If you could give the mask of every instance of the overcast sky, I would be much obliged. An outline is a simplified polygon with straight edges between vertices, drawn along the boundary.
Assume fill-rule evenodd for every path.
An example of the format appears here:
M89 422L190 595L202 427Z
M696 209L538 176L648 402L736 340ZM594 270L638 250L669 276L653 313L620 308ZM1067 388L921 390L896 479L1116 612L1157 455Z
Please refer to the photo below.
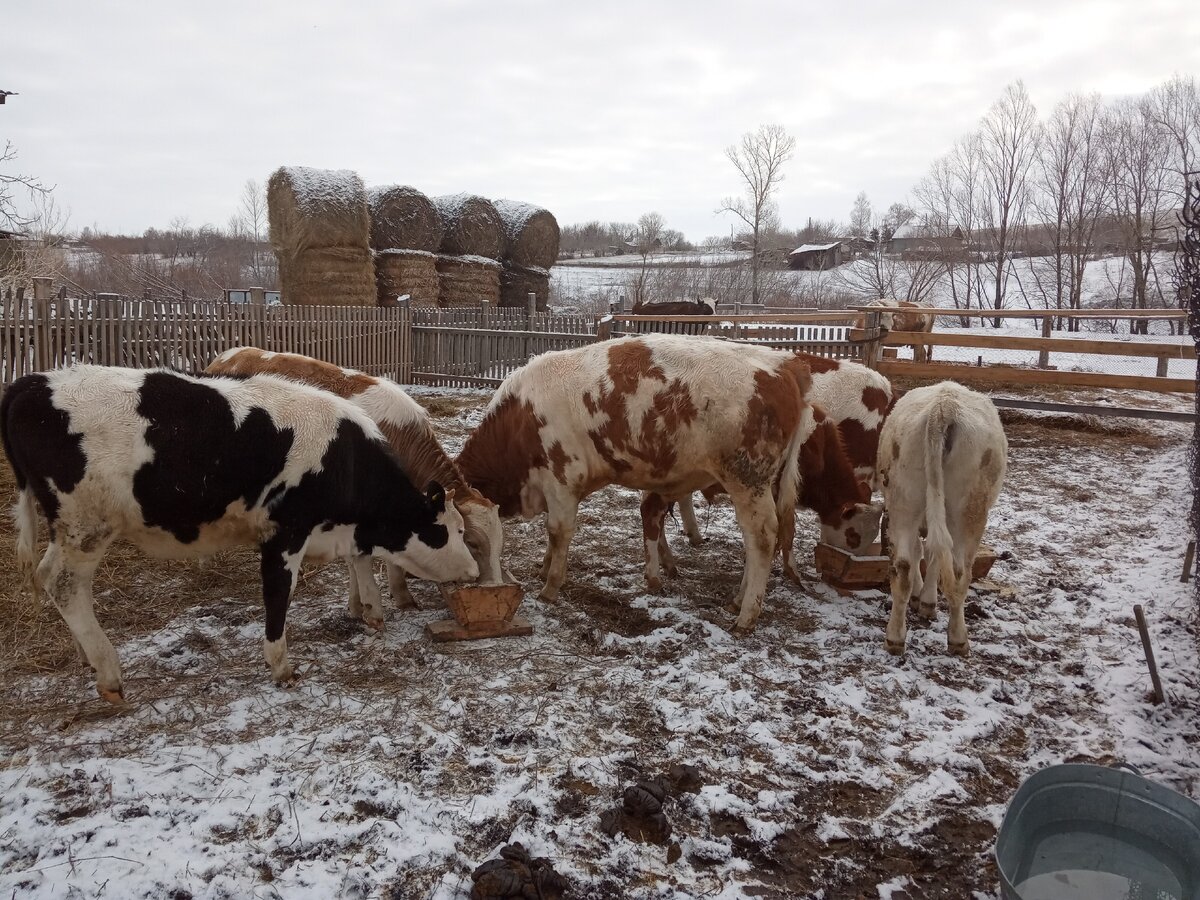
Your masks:
M11 139L20 153L18 168L57 186L57 200L71 209L71 226L135 232L184 216L193 224L226 224L243 184L285 164L355 169L368 184L409 183L431 194L468 192L533 201L551 209L563 224L593 219L630 221L653 209L693 240L730 231L730 217L714 213L722 198L740 189L723 149L760 123L781 123L798 141L778 198L783 222L795 228L810 217L846 219L857 191L866 190L877 207L904 197L932 160L975 124L1008 82L1021 77L1043 113L1068 92L1141 93L1178 72L1200 74L1200 19L1192 0L810 3L521 2L354 3L274 2L49 2L5 3L0 18L0 89L20 92L0 108L0 139Z

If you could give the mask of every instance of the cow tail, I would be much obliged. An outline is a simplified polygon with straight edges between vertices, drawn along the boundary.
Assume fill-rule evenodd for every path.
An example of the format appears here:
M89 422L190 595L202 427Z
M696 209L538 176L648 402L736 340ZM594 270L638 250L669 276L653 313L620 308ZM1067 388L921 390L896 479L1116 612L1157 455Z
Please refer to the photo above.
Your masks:
M789 439L779 477L776 504L777 522L782 522L784 516L795 516L795 510L801 487L801 474L799 462L801 448L812 430L812 414L811 407L806 402L797 425Z
M928 563L926 577L938 579L943 590L953 583L953 542L946 523L946 504L944 478L945 457L951 452L955 436L956 424L952 410L948 409L944 401L938 401L931 410L926 421L926 450L925 454L926 482L926 531L925 554Z
M18 569L27 585L32 583L36 561L37 537L37 508L31 487L27 484L18 494L13 514L17 532L16 543L16 552Z

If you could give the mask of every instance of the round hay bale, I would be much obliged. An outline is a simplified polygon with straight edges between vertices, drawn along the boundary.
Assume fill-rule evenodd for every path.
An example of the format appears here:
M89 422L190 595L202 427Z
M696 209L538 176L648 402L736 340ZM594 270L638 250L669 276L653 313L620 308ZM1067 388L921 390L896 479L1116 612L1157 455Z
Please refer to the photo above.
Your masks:
M280 257L281 302L291 305L350 306L374 306L377 302L377 292L373 262L369 250L356 248L310 249L295 257Z
M438 289L439 307L479 306L481 301L486 300L493 304L499 304L501 265L493 260L477 256L453 257L443 255L436 258L439 285Z
M545 209L525 202L502 199L495 201L494 205L504 224L506 241L503 256L519 266L549 268L557 261L560 243L560 229L555 217Z
M367 207L365 186L357 174L348 170L327 170L304 167L281 167L269 177L267 191L270 241L281 257L287 256L296 257L311 248L350 247L365 249L369 247L370 221Z
M536 310L546 311L548 307L550 278L549 270L541 267L522 267L508 261L504 266L500 279L500 306L527 308L529 293L536 294Z
M407 295L412 306L436 306L438 301L439 285L435 254L417 250L386 250L375 253L375 269L379 303L384 306L394 304L399 296Z
M441 214L444 228L440 249L441 254L453 256L480 256L494 260L499 259L505 244L504 224L494 205L488 199L475 195L463 193L454 195L432 198Z
M370 244L375 250L403 249L436 252L442 241L444 229L441 214L436 206L425 194L410 186L392 185L372 188L368 193L368 203L370 214Z

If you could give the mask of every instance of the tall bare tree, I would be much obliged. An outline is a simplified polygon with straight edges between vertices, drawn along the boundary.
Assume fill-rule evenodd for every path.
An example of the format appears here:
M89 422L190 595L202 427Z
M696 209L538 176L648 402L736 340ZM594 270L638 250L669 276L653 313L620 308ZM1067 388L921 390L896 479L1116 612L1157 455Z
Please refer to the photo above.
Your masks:
M238 216L245 235L252 243L250 258L250 267L257 287L261 282L263 272L261 243L264 239L268 221L266 195L265 189L253 179L248 179L243 186Z
M770 198L784 178L782 168L794 153L795 141L781 125L761 125L757 130L743 134L740 144L731 145L726 150L726 155L745 183L746 193L742 198L727 197L717 212L731 212L747 225L751 233L752 303L759 303L760 239L764 216L769 209Z
M1099 96L1074 94L1058 104L1043 128L1040 150L1033 180L1032 207L1037 216L1037 237L1030 249L1031 273L1047 307L1077 309L1081 308L1084 273L1087 262L1094 250L1098 224L1103 213L1107 178L1105 171L1103 112ZM1068 319L1068 328L1075 331L1080 320Z
M873 216L872 206L866 192L862 191L857 195L851 210L848 229L848 236L861 239L866 237L871 227Z
M1156 121L1154 105L1149 95L1138 99L1124 98L1111 105L1105 121L1110 212L1119 232L1122 250L1132 269L1132 309L1147 309L1152 296L1157 302L1160 293L1154 268L1154 255L1157 239L1169 231L1168 216L1176 195L1173 189L1175 177L1170 168L1172 148L1168 134ZM1145 320L1137 320L1131 328L1144 334L1149 326Z
M46 185L34 176L18 173L12 170L12 165L18 157L17 150L10 141L6 141L0 155L0 228L19 230L34 223L38 215L37 211L23 212L19 204L19 198L24 194L34 205L49 195L53 188Z
M978 133L973 133L959 140L950 152L934 161L929 173L914 189L922 218L942 248L942 260L953 306L960 309L983 308L984 300L979 255L976 250L985 216L981 145Z
M634 236L637 251L642 258L642 264L639 275L633 283L634 303L648 302L648 260L651 254L662 248L665 225L664 217L656 212L648 212L639 218Z
M1006 88L1001 98L994 103L982 121L980 131L981 168L984 178L987 217L993 255L994 288L993 309L1003 309L1007 281L1009 257L1022 221L1027 194L1027 181L1036 155L1039 137L1039 126L1035 109L1022 82L1018 80ZM1000 327L1000 319L995 319L995 327Z

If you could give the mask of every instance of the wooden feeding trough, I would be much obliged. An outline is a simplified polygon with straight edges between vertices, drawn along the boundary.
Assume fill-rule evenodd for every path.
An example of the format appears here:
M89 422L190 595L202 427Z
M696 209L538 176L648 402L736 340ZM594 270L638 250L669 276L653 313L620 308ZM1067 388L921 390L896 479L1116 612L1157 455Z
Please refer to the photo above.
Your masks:
M439 586L444 600L453 617L427 624L426 631L434 642L458 641L507 636L527 636L533 633L532 625L523 617L515 615L524 595L523 586L515 581L501 584L473 584L450 586L443 584Z
M883 551L880 543L875 543L863 553L859 554L823 543L817 543L815 550L815 565L823 580L844 596L856 591L875 590L889 590L889 558ZM984 578L988 575L997 557L993 548L981 545L974 562L972 573L972 582ZM926 565L922 559L921 570L924 577Z

